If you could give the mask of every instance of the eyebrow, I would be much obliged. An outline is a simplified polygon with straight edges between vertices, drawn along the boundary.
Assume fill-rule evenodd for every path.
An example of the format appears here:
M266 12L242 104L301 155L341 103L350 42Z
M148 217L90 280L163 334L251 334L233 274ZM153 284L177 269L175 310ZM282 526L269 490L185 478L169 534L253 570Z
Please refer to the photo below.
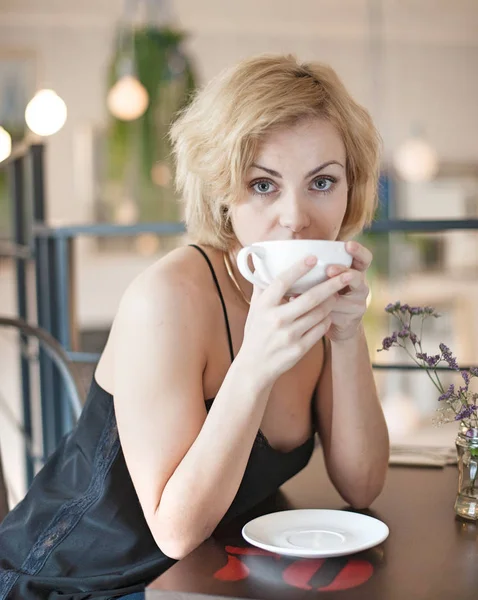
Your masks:
M324 163L315 168L308 172L305 176L306 179L318 173L327 167L333 164L336 164L343 168L345 167L339 162L335 160L331 160ZM282 178L282 175L278 172L274 170L267 168L256 163L254 163L250 166L257 168L266 172L273 176L278 178Z

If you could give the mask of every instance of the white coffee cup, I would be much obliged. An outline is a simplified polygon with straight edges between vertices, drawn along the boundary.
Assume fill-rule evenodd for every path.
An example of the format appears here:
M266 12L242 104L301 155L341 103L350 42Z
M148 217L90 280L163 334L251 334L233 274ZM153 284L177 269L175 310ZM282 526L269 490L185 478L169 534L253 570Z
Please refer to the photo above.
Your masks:
M352 263L352 256L345 250L345 242L322 240L275 240L254 243L241 249L237 257L237 265L244 278L261 288L266 288L276 277L302 259L312 255L317 256L317 263L311 270L295 282L288 291L289 294L300 294L327 279L326 270L330 265L341 265L348 268ZM248 263L250 255L255 269L252 273Z

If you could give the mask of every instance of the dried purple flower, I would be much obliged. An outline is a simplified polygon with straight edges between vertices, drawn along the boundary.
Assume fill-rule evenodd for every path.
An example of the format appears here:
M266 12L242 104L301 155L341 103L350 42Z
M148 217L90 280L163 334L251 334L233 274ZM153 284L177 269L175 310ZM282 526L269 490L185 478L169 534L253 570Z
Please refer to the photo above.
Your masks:
M398 332L394 331L391 335L391 336L384 338L382 342L382 348L378 351L386 350L388 351L398 340Z
M460 370L456 361L451 352L451 351L445 344L441 343L439 346L440 350L442 353L443 358L448 364L451 369L458 371Z
M385 309L386 312L390 314L393 314L395 311L400 309L400 303L398 300L397 302L388 304Z
M393 346L394 340L390 337L385 337L382 342L382 346L381 350L383 350L387 351Z
M450 385L447 391L438 398L439 401L449 400L454 394L455 392L455 388L454 384L450 384Z
M455 358L453 357L452 357L445 358L445 359L451 369L458 371L460 370Z
M436 313L434 308L429 306L423 307L412 307L407 304L401 304L399 300L394 303L389 303L385 308L385 312L392 314L399 312L403 314L407 313L412 316L421 315L427 315L440 316Z
M426 353L416 353L416 357L420 360L424 361L427 365L428 367L433 368L436 366L441 359L441 355L430 356Z
M430 378L440 393L438 400L443 403L439 411L440 417L435 420L438 424L455 420L464 422L467 427L474 427L478 430L478 394L470 392L469 387L472 377L478 377L478 367L472 367L467 371L461 370L450 349L443 343L439 344L440 354L430 355L422 351L421 340L411 328L412 318L421 315L421 323L430 315L438 319L439 315L432 306L416 307L397 302L386 305L385 311L397 318L401 327L399 331L395 331L383 340L382 347L379 351L389 349L394 345L405 349L420 367L428 372ZM456 390L454 384L449 385L448 389L444 393L437 367L443 360L451 370L460 371L464 384ZM409 338L414 347L415 356L414 357L406 343Z
M464 419L471 417L478 407L477 405L471 404L473 405L468 405L464 406L462 410L455 416L455 421L461 420Z

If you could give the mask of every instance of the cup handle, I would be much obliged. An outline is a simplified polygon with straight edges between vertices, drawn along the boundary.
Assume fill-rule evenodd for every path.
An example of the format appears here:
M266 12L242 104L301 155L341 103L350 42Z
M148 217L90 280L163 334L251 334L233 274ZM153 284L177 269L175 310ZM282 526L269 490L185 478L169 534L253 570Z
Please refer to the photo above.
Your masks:
M268 283L265 282L257 276L251 271L248 263L248 259L251 254L254 254L260 258L265 258L265 253L264 248L252 246L245 246L239 252L237 258L237 265L239 270L245 279L246 279L251 283L263 289L267 287Z

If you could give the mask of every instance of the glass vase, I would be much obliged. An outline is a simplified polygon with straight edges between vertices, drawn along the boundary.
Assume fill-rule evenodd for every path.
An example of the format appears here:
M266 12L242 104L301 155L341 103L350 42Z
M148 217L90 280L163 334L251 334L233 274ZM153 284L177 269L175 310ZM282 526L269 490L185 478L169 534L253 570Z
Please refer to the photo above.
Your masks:
M457 452L459 477L458 484L458 490L454 508L456 514L460 517L469 520L478 521L478 515L478 428L468 428L461 424L460 430L455 441Z

